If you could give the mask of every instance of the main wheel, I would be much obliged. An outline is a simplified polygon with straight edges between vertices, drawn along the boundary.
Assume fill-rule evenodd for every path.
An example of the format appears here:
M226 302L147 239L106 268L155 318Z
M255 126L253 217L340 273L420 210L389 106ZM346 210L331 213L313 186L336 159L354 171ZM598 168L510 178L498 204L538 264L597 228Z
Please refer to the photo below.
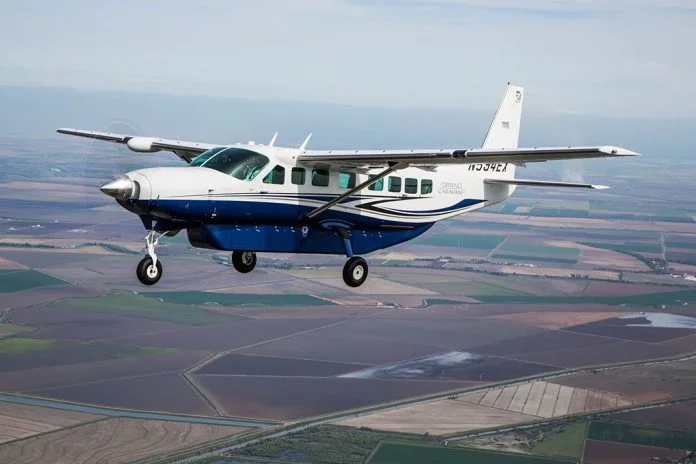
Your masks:
M149 256L145 256L139 263L136 270L138 279L143 285L154 285L159 281L162 275L162 268L161 261L158 259L156 265L153 265L153 259Z
M368 273L368 266L366 261L361 257L356 256L349 259L344 266L343 271L343 279L346 284L351 287L358 287L363 284L367 277Z
M256 253L251 251L234 251L232 254L232 263L234 267L238 272L243 273L247 273L253 270L255 267L257 259L256 257Z

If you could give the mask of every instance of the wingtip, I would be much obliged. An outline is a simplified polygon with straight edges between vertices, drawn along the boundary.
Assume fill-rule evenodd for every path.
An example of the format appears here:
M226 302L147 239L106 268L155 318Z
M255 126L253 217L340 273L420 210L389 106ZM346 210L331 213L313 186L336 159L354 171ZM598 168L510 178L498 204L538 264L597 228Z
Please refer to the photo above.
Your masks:
M627 149L621 147L611 146L602 146L602 151L613 156L641 156L640 154Z
M603 190L610 189L610 187L605 185L592 185L591 187L594 189L599 190Z

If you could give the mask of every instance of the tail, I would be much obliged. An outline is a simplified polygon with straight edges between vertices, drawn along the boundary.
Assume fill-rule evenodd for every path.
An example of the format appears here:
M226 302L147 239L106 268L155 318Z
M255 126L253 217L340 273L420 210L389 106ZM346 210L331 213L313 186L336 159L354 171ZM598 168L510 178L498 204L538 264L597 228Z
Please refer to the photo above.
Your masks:
M508 83L501 101L494 116L481 148L500 149L510 149L518 147L520 128L524 88L512 85ZM516 165L510 163L501 178L514 178Z

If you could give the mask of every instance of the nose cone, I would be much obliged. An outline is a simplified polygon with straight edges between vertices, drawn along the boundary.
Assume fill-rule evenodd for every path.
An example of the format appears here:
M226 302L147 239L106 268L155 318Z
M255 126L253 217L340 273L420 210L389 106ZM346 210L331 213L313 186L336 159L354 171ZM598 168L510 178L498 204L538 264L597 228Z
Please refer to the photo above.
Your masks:
M100 190L105 194L120 200L126 200L131 198L135 192L134 183L128 176L121 176L108 182L100 187Z

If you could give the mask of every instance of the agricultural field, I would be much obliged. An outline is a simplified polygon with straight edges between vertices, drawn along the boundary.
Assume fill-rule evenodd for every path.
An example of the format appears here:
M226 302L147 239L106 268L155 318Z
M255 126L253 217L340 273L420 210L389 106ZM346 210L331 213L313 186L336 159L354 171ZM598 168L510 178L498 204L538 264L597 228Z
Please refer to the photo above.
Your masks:
M420 403L384 411L379 411L353 418L338 420L337 424L358 427L367 427L380 430L419 434L446 435L481 429L486 429L511 424L518 424L574 414L605 410L632 404L634 400L612 393L565 386L554 383L538 381L534 382L467 393L432 402ZM562 442L565 436L560 436Z
M18 463L55 462L85 463L96 462L132 462L149 457L167 453L182 448L192 446L242 432L243 428L202 424L121 418L109 418L49 433L33 438L28 438L0 446L0 461Z
M435 464L452 464L464 462L469 462L499 464L571 464L577 461L524 455L471 449L429 446L412 444L392 443L382 443L369 461L370 464L419 464L425 462Z
M2 456L2 443L52 431L100 419L101 416L80 412L60 410L29 405L6 403L0 403L0 456Z
M17 292L46 286L64 285L69 284L62 280L40 272L30 269L24 270L0 270L0 293L8 293Z

